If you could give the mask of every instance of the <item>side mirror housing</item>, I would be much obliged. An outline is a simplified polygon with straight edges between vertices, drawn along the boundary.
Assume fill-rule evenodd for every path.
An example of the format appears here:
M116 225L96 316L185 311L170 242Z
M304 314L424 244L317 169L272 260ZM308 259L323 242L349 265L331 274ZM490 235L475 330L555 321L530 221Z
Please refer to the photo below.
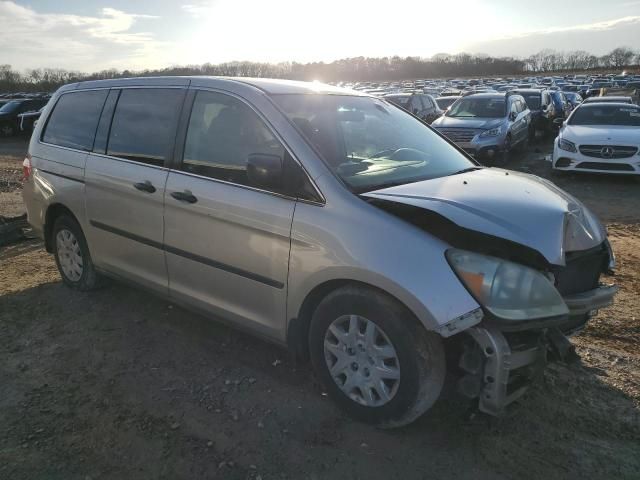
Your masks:
M509 118L512 122L513 121L517 118L517 114L514 112L510 112L509 114Z
M248 155L247 166L247 176L250 184L259 187L273 189L281 189L283 182L283 158L277 155L258 153Z

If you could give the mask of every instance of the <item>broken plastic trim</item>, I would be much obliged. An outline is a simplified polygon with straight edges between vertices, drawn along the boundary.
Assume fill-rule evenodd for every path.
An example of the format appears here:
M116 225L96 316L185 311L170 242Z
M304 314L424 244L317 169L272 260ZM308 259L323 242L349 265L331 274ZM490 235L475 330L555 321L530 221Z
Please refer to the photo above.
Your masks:
M437 331L442 337L450 337L475 325L481 322L484 317L484 314L482 308L477 308L454 319L439 327Z

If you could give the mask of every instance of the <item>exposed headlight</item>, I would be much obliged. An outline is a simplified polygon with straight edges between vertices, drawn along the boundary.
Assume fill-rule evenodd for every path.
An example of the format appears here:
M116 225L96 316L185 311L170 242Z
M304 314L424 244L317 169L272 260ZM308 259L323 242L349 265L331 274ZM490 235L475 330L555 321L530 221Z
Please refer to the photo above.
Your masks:
M484 131L484 132L480 134L480 137L483 138L489 137L498 136L502 133L502 127L497 127L492 129Z
M547 277L536 270L498 258L456 249L449 249L446 254L449 262L460 279L477 301L498 318L511 321L527 320L567 315L569 311L558 291Z
M573 142L560 138L558 141L558 147L563 150L576 153L575 152L577 151L575 144Z

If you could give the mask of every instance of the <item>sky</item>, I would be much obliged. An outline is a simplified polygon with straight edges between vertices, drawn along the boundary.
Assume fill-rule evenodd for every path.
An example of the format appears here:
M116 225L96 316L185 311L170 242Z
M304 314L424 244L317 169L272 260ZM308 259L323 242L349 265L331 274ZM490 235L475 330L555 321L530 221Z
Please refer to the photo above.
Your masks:
M302 62L325 61L357 56L379 57L396 55L429 57L438 53L482 53L491 55L524 57L543 49L568 50L582 49L600 55L622 45L640 50L640 0L537 0L530 2L507 0L403 0L399 2L368 0L170 0L137 1L133 0L38 0L18 1L0 0L0 64L9 64L20 70L42 67L59 68L89 72L110 68L137 70L170 66L245 60L269 62L294 61Z

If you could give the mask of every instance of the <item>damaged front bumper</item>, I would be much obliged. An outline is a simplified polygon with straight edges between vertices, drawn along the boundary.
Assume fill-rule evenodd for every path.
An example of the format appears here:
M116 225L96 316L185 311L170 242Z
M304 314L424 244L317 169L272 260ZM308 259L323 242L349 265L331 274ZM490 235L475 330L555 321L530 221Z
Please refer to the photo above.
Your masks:
M564 297L570 312L568 323L562 324L555 323L547 328L538 328L519 331L505 331L497 325L485 322L465 330L471 340L465 343L459 360L459 366L464 373L458 382L458 390L465 396L478 399L478 407L480 411L493 415L500 415L506 407L524 394L533 381L540 377L547 363L551 361L566 361L575 356L575 351L567 337L582 329L592 314L597 310L611 305L618 288L613 285L602 285L593 290Z

